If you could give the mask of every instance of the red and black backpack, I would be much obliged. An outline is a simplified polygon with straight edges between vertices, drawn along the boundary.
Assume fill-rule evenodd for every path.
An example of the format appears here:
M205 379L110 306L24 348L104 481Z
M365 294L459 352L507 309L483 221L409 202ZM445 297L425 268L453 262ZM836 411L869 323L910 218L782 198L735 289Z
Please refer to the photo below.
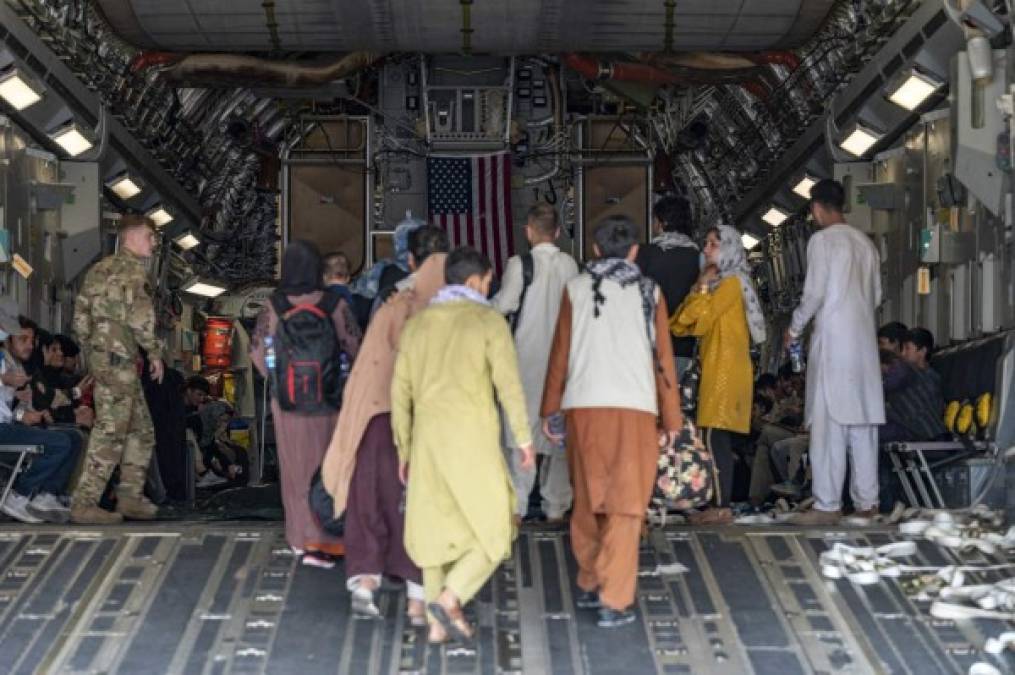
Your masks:
M273 383L276 397L282 410L310 414L330 414L340 407L347 371L348 356L344 359L332 317L340 298L335 292L325 291L318 304L293 305L283 293L275 292L270 299L278 318L274 339L276 358Z

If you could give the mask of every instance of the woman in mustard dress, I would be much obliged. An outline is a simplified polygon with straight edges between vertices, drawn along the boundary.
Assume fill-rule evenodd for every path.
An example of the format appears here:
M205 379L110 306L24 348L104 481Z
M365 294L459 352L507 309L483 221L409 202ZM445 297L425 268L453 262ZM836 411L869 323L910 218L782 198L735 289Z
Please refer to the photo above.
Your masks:
M749 272L749 268L739 232L730 226L720 225L707 232L704 250L706 265L695 286L672 317L670 327L675 337L694 336L700 339L701 369L697 424L702 430L705 442L714 459L718 480L716 486L716 507L694 514L690 519L693 524L723 524L732 522L732 513L729 507L732 489L734 460L733 435L749 433L753 394L753 368L750 355L750 342L763 343L766 337L765 322Z

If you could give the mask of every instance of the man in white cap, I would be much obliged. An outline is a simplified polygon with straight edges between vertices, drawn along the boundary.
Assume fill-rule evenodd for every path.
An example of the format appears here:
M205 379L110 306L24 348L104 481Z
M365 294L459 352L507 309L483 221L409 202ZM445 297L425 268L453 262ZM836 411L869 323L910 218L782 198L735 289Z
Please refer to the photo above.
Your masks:
M0 503L0 511L24 523L65 522L69 519L69 508L65 502L67 485L76 463L83 442L75 430L44 429L53 421L48 411L37 412L31 409L31 391L27 386L30 380L22 365L33 352L37 326L27 318L19 317L16 303L11 298L1 298L0 303L0 336L5 342L5 348L0 353L0 445L34 445L42 447L42 454L35 456Z

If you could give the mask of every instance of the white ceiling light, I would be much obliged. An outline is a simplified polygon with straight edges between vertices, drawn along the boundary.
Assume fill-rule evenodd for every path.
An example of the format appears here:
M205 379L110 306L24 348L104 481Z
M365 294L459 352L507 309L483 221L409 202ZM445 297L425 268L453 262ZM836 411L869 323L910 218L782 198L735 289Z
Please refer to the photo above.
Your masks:
M898 86L888 95L890 101L907 110L913 111L920 107L927 99L944 86L944 82L913 67L902 78L897 81Z
M839 144L840 147L847 152L857 157L861 157L875 145L881 139L881 134L857 122Z
M811 196L811 188L818 182L817 179L805 174L797 184L793 188L794 193L803 198L809 200Z
M219 296L228 289L220 284L195 277L184 283L181 289L184 292L205 297L212 298Z
M93 147L93 142L81 129L75 122L70 122L60 127L50 134L51 139L56 143L71 157L75 157L85 152Z
M145 215L152 220L156 227L163 227L174 219L173 215L168 212L160 203L146 213Z
M184 250L188 250L197 246L200 244L200 239L196 236L195 236L191 230L187 230L173 239L174 243L182 249Z
M759 239L749 233L744 233L742 236L742 241L744 248L748 250L752 250L760 241Z
M789 214L775 206L772 206L762 217L762 219L771 226L775 227L781 225L789 216Z
M141 182L124 172L109 180L106 184L109 189L121 199L129 199L142 192L143 188Z
M21 111L42 99L44 88L16 67L12 67L0 74L0 97L9 105L16 110Z

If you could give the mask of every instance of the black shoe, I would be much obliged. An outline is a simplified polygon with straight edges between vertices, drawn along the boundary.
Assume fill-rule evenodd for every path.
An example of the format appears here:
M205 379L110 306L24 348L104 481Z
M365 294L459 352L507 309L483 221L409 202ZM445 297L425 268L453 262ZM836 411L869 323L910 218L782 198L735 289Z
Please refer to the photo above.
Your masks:
M599 617L597 625L602 628L617 628L634 622L636 618L635 614L632 610L617 611L603 606L599 611Z
M598 609L602 606L597 592L593 591L581 591L575 600L576 607L580 609Z

